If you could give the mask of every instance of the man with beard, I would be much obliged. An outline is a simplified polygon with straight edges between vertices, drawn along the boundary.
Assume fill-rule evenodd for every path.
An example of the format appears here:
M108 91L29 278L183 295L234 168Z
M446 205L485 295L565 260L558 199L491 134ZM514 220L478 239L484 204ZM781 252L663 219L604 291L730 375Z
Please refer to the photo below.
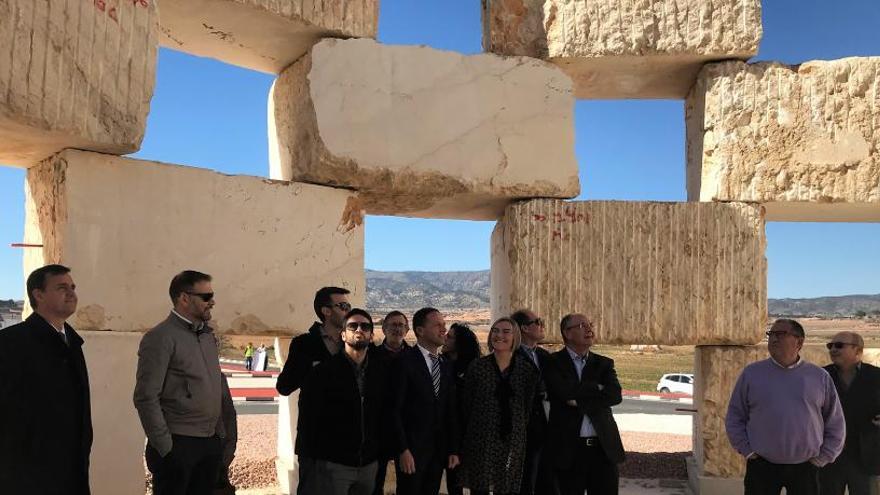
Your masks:
M222 415L222 399L230 394L220 371L217 340L208 324L215 301L210 275L187 269L173 278L168 291L174 308L166 319L143 336L139 347L135 389L133 399L147 438L145 457L148 468L153 473L153 493L157 495L174 494L211 494L216 482L222 458L222 441L227 435Z
M93 436L90 409L89 381L82 348L83 340L66 321L77 309L76 287L67 266L48 265L31 272L26 283L27 293L33 313L23 322L0 331L0 492L54 495L89 495L89 459Z
M276 388L281 395L287 396L300 389L306 382L314 367L329 359L339 352L341 335L346 315L352 308L346 296L350 293L347 289L336 287L323 287L316 292L313 302L314 311L319 320L312 325L308 332L291 340L288 355L282 370L277 379ZM315 462L313 454L315 429L309 410L309 402L300 395L298 402L297 435L294 448L299 470L297 495L310 495L319 493L314 485L315 479Z
M315 429L314 455L317 493L332 495L369 495L374 488L381 441L380 427L387 402L388 379L386 361L368 353L373 334L372 317L364 310L355 307L347 313L342 334L343 350L313 369L301 394L302 399L308 402L314 421L311 427Z
M843 449L845 432L844 416L832 379L826 371L804 360L798 355L806 336L803 327L795 320L777 319L767 333L770 358L748 365L739 376L730 399L726 420L726 429L731 444L747 461L744 483L746 495L778 494L784 486L788 493L803 495L819 494L818 469L836 459Z
M398 495L426 495L439 493L443 468L451 469L459 465L458 448L458 425L454 383L451 366L441 360L438 351L445 341L447 331L444 317L437 309L428 307L418 310L413 317L413 328L419 343L414 347L404 350L392 370L393 402L391 416L392 433L398 455L396 469Z

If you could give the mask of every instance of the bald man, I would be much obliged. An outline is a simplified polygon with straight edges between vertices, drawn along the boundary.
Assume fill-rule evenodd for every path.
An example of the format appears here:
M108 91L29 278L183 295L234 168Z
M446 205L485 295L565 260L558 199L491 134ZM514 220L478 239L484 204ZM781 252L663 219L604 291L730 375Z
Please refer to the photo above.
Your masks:
M820 472L821 495L842 495L847 487L850 495L869 495L873 476L880 475L880 369L862 362L864 340L857 332L839 332L826 344L833 364L824 367L833 380L843 409L846 423L846 439L843 452L836 461L825 466Z

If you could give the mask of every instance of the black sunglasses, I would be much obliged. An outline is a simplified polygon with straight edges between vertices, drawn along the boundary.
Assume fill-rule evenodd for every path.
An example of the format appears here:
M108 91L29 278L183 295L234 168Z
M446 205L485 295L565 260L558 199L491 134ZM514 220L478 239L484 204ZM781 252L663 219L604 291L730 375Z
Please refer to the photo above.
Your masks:
M346 329L352 331L356 331L359 329L365 332L372 332L374 327L373 323L365 322L348 322L346 325Z
M339 303L334 303L328 306L329 307L336 307L345 312L349 312L352 308L351 304L347 302L337 302Z
M523 326L529 326L534 324L540 326L544 327L544 321L540 318L536 318L533 320L524 322Z
M189 292L185 293L192 296L195 296L201 298L204 302L208 302L212 300L214 298L214 294L213 292L205 293Z
M826 344L826 348L829 350L833 349L831 348L837 349L841 349L848 345L855 345L855 344L839 342L830 342Z

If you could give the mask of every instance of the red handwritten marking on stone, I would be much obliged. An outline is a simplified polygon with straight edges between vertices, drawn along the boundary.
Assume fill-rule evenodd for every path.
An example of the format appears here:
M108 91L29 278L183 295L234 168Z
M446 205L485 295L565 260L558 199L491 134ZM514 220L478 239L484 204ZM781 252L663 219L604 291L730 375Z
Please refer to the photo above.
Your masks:
M552 221L555 223L590 223L590 218L589 214L583 213L579 213L575 210L571 208L567 208L561 212L552 213ZM533 219L538 222L546 222L548 218L547 215L537 214L533 214Z

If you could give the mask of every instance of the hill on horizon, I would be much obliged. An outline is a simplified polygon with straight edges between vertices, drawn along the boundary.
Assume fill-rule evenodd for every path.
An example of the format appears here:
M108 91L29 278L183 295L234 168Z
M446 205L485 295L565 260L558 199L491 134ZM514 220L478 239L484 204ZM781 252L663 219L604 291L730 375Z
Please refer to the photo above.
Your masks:
M441 272L421 271L380 271L367 269L366 274L367 296L367 307L372 310L415 309L429 304L442 309L469 309L490 307L490 270ZM799 298L768 299L768 313L778 316L805 316L852 317L860 310L868 314L880 314L880 294L869 295L853 295Z

